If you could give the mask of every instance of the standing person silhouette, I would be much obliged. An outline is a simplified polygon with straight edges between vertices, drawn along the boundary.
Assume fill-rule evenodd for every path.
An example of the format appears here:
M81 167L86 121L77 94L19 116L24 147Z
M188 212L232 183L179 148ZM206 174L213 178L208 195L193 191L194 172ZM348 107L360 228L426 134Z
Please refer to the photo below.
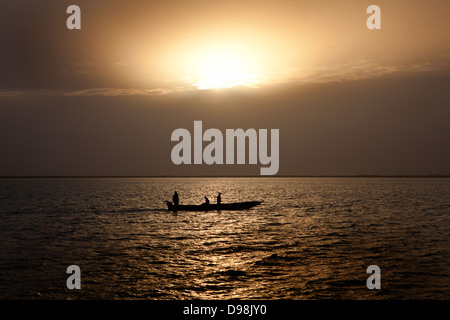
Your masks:
M219 191L217 198L217 204L220 205L221 203L221 194Z
M178 206L179 202L179 197L177 192L176 190L173 196L173 202L175 206Z

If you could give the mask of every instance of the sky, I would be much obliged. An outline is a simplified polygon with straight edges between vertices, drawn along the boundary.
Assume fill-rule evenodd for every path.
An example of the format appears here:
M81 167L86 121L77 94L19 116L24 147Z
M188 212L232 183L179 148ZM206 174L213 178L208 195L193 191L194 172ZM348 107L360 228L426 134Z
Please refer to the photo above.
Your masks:
M194 121L203 121L203 129L279 129L279 175L409 175L450 174L450 90L450 21L448 17L450 2L446 0L417 1L413 0L233 1L160 1L122 0L70 1L54 0L38 1L0 1L0 176L209 176L257 176L262 165L174 165L170 153L176 142L171 141L171 133L180 127L193 131ZM81 30L68 30L66 8L74 3L81 8ZM368 7L375 4L381 8L381 30L369 30L366 25Z

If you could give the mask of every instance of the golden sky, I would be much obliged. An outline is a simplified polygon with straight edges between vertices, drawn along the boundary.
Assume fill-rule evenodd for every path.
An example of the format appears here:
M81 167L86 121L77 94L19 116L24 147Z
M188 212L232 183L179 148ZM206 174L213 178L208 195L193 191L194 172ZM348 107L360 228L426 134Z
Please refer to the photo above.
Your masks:
M4 151L0 163L0 175L230 175L250 175L260 169L235 166L175 167L170 162L170 133L177 128L191 128L194 120L203 120L205 128L276 128L280 130L280 175L361 174L450 174L450 150L448 143L450 56L450 2L446 0L404 0L228 1L69 0L19 1L0 1L0 149ZM66 8L74 3L81 8L81 30L68 30ZM368 30L366 8L375 4L381 8L381 30Z
M64 12L70 1L50 1L37 2L20 0L17 4L2 4L11 35L8 40L15 42L10 52L13 65L18 56L23 56L37 73L27 75L36 79L36 87L56 81L55 87L67 82L69 93L98 93L111 94L111 88L117 89L116 94L156 94L182 90L199 89L220 86L246 85L252 87L289 81L320 82L371 77L399 71L438 68L449 61L450 42L448 35L450 25L447 15L450 9L450 3L444 0L420 1L357 1L353 0L293 1L138 1L77 1L82 13L82 30L66 30L65 21L69 15ZM367 30L367 6L377 4L381 9L381 30ZM43 80L42 72L53 73ZM24 19L16 19L14 14L20 14Z
M115 65L120 71L115 71L133 80L141 87L158 85L169 90L187 86L217 81L220 86L222 73L226 80L252 86L295 79L303 81L327 81L343 78L365 77L399 70L424 68L444 59L450 48L447 32L449 24L446 14L450 6L449 2L435 1L443 7L439 11L431 2L415 1L382 1L378 4L382 10L382 30L370 30L366 29L367 7L374 1L163 1L158 3L150 2L139 2L134 5L127 2L113 7L110 13L103 6L95 16L101 18L88 21L85 32L89 32L92 26L91 42L93 63L99 60ZM89 63L89 57L78 63Z

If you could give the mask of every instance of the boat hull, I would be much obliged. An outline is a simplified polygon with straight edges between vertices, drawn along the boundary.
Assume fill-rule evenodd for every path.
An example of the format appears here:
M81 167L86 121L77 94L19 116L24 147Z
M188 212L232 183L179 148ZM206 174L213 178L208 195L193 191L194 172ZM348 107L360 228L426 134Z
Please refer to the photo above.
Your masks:
M236 203L211 204L205 205L207 204L197 205L182 205L174 206L172 202L167 201L168 210L173 211L211 211L218 210L216 211L225 210L246 210L256 206L262 203L264 201L252 201Z

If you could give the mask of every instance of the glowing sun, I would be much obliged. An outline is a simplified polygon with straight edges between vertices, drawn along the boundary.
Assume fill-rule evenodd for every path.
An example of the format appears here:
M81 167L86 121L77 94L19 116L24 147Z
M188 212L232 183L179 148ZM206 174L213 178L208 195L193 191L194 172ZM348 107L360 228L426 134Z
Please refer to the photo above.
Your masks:
M248 86L252 87L256 85L258 79L255 68L255 59L252 59L249 51L241 48L218 47L208 48L197 53L194 60L193 66L195 66L194 75L195 80L193 85L199 89L224 88L228 88L240 85Z

